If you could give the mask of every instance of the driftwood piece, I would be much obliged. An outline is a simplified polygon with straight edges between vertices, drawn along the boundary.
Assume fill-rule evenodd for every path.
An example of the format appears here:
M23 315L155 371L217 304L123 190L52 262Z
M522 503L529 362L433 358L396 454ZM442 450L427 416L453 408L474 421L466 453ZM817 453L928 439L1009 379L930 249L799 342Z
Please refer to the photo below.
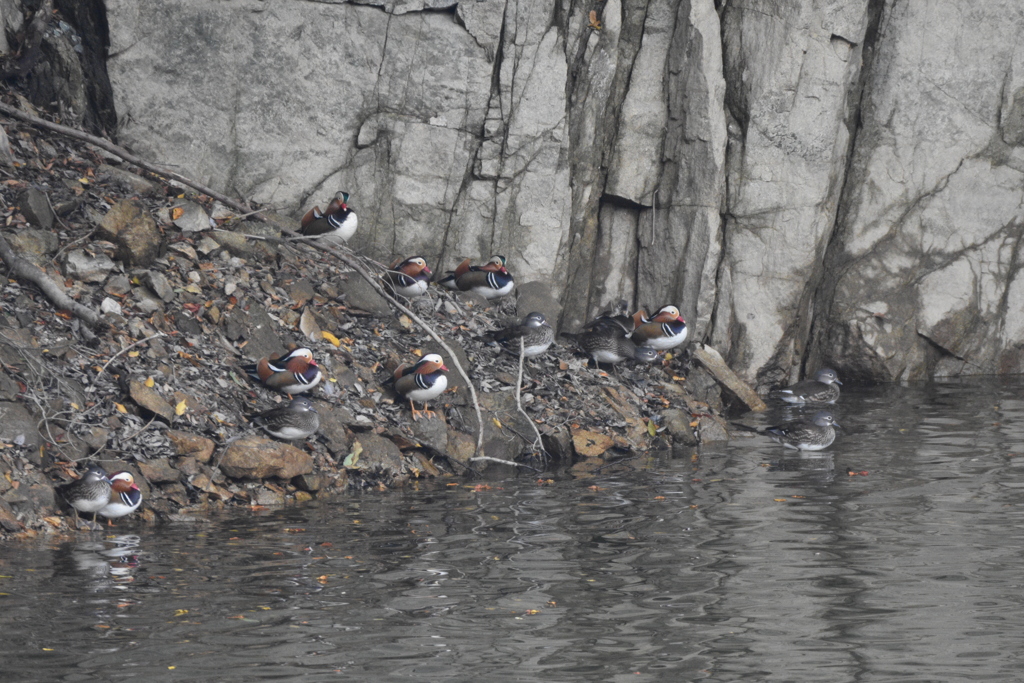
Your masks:
M93 328L105 325L98 312L79 303L70 298L62 289L60 285L52 280L41 268L17 255L4 237L0 234L0 257L9 269L10 274L17 278L31 282L37 286L43 293L58 309L67 310Z
M693 345L692 350L693 355L715 378L719 382L736 395L754 412L761 412L767 410L767 406L754 389L729 368L720 354L712 347L699 343Z

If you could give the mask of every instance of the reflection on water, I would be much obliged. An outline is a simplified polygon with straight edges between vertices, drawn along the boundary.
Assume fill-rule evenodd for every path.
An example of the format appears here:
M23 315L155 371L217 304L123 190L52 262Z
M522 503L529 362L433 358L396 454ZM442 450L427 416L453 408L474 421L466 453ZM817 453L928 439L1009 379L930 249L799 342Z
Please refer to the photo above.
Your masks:
M981 380L928 385L848 388L835 412L844 427L833 447L808 458L759 436L663 457L652 471L544 484L531 478L346 498L298 508L214 517L206 524L132 528L136 535L81 534L72 544L9 545L0 551L0 668L4 680L89 681L149 676L161 681L346 680L485 681L708 681L1014 680L1022 665L1024 554L1024 403L1019 380ZM791 417L781 411L747 420L766 424Z

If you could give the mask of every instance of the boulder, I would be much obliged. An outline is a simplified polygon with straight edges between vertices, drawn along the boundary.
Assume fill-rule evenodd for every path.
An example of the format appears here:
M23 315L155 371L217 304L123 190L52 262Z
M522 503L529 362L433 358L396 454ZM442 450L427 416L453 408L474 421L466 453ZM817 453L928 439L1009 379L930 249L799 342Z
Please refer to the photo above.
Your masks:
M98 232L103 239L113 242L118 246L118 256L128 267L148 267L159 255L162 244L162 237L153 218L138 200L123 200L114 205L103 218L98 227Z
M174 408L153 388L148 387L142 382L135 380L129 380L129 395L136 404L147 411L156 415L168 424L172 423L175 417Z
M34 227L47 232L52 230L54 223L54 215L47 196L44 192L34 187L30 187L21 193L17 200L20 211Z
M266 479L272 477L284 480L289 480L296 476L313 472L313 459L308 453L288 444L258 437L248 437L238 440L227 446L218 466L227 476L238 479Z
M549 323L555 330L557 336L559 320L562 312L562 305L555 296L550 284L540 281L532 281L517 285L516 313L520 319L535 311L543 314Z
M5 232L4 236L18 255L35 264L44 267L50 259L49 257L57 251L60 245L58 236L52 232L28 228L24 228L10 232Z
M189 200L180 200L170 207L171 217L174 225L183 232L190 233L206 231L211 228L210 218L202 206Z
M395 477L402 475L404 468L404 463L400 449L390 440L371 433L361 433L353 440L353 451L357 444L361 449L358 459L351 468L367 473Z
M0 442L25 446L31 449L37 449L43 442L36 426L39 420L28 412L24 405L18 402L0 401Z
M177 470L173 468L168 460L164 458L156 458L146 461L138 461L137 466L140 473L150 485L157 484L164 484L177 483L181 478L181 474Z
M340 290L348 307L357 309L381 318L390 318L394 315L389 304L377 291L372 285L356 273L349 273L347 279L340 283Z
M91 255L79 248L68 253L65 265L67 277L91 283L103 282L116 265L109 257L102 253Z
M216 444L207 438L179 430L168 430L165 434L171 442L177 455L194 457L198 461L202 463L209 463Z

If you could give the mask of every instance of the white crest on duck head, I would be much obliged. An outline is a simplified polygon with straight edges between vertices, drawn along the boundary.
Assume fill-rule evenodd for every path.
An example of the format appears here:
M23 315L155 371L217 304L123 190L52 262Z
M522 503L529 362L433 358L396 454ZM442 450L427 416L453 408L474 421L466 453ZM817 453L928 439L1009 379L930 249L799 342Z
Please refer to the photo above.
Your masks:
M444 364L442 357L438 354L428 354L420 360L418 364L428 372L432 372L437 369L441 369L447 371L447 368Z
M662 307L654 317L654 319L668 318L674 320L682 318L680 312L676 306L672 305L668 305Z

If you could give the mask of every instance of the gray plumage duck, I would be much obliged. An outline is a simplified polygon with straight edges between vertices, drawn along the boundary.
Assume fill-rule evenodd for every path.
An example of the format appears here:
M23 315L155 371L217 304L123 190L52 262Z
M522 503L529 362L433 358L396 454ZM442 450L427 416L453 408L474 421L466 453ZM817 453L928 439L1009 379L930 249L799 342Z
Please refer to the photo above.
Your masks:
M520 354L520 339L522 342L524 358L530 358L539 356L548 350L554 341L554 331L547 321L545 316L539 312L531 312L516 324L485 336L485 341L501 346L504 350L516 356Z
M288 441L307 438L316 433L320 424L318 413L313 403L308 397L299 396L292 399L287 405L279 406L256 415L251 419L252 423L274 437Z
M818 451L828 447L834 442L836 435L834 427L840 426L831 412L827 410L817 411L809 420L798 420L785 423L765 429L763 433L784 446L793 449L808 451Z
M812 379L806 379L790 386L776 391L774 395L782 401L793 404L834 404L840 396L839 386L842 385L835 370L828 368L822 368L817 371Z

